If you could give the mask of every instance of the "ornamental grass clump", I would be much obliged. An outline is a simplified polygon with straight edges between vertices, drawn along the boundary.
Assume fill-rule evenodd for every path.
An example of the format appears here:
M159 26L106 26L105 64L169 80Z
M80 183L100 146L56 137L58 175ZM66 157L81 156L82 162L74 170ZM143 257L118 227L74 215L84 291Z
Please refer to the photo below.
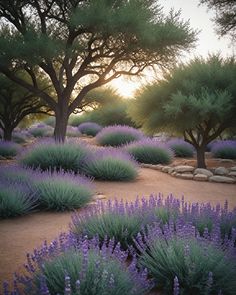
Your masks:
M34 169L39 169L44 171L47 170L54 170L58 171L61 170L68 171L72 171L75 173L81 172L81 168L85 160L89 155L89 149L84 144L80 144L72 142L68 142L64 144L58 144L48 141L46 142L40 143L36 145L21 158L20 162L24 167L28 167Z
M83 134L92 136L96 136L98 132L100 132L101 131L103 127L100 125L96 123L92 122L83 122L85 123L81 123L78 127L79 132L81 132Z
M221 140L223 141L218 141L213 144L211 150L212 153L215 158L230 159L236 159L236 141L234 140Z
M89 241L84 236L76 240L65 234L53 241L49 246L45 243L41 249L35 249L32 255L28 254L27 259L28 263L25 266L28 273L27 276L16 276L15 286L15 290L18 290L18 295L33 295L44 294L53 295L57 294L64 295L76 295L80 294L87 295L108 295L112 294L121 295L143 295L147 293L151 286L150 282L147 279L147 273L145 269L137 269L135 258L127 268L126 260L128 253L120 249L119 245L115 245L113 240L108 241L100 247L98 239L96 237ZM4 290L8 291L6 285Z
M0 141L0 157L5 158L12 158L16 156L19 151L20 147L19 145L13 142L5 141Z
M49 172L39 173L41 172L35 173L33 178L34 188L37 193L39 204L42 209L58 211L62 211L71 210L83 207L91 201L94 191L91 182L88 178L66 173L61 171L59 172L55 172L53 173Z
M117 125L113 125L115 126L109 126L104 128L97 134L96 139L98 143L104 146L111 146L115 147L127 144L134 141L141 140L144 136L142 132L134 128L127 126Z
M94 151L92 155L85 161L83 168L83 172L87 175L94 178L99 180L118 181L130 181L135 179L138 174L137 169L137 165L134 160L130 157L128 153L120 151L113 149L103 149Z
M8 181L1 179L0 186L0 218L7 218L19 216L23 215L28 214L34 211L38 204L36 195L35 194L30 188L28 185L22 185L18 183L12 183Z
M50 126L43 123L41 123L36 126L29 129L29 133L35 137L37 137L52 136L53 134L53 128Z
M141 163L150 164L168 164L172 161L173 157L173 153L171 149L155 140L147 139L143 139L145 140L138 141L130 144L125 147L125 150L133 156L135 160Z
M172 149L176 157L184 157L182 158L189 157L193 157L195 151L193 146L190 144L181 139L175 138L177 139L172 139L170 140L166 143L169 148Z
M191 295L216 294L224 294L231 295L236 294L236 283L235 279L236 273L235 247L232 241L227 243L222 246L217 235L212 240L207 233L201 238L195 235L195 229L192 225L187 223L183 224L179 223L177 227L166 227L163 231L157 223L148 229L145 235L138 234L136 241L136 246L141 253L139 260L140 265L147 268L149 273L156 280L156 286L160 287L166 295L171 294Z

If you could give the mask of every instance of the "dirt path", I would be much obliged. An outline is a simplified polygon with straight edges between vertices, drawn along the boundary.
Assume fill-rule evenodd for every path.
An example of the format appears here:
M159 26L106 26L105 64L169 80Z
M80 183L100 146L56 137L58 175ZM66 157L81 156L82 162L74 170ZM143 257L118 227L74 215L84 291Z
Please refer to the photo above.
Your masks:
M141 168L139 177L136 181L127 183L109 182L95 182L97 190L97 192L105 194L109 198L123 198L129 200L133 200L137 195L142 196L147 196L152 193L156 194L160 192L165 195L172 193L177 197L184 195L186 200L192 202L211 202L214 206L217 202L222 204L227 199L231 208L236 206L236 185L210 183L206 182L199 182L188 180L183 180L172 177L167 174L154 170ZM58 213L40 212L23 217L0 221L0 284L6 279L10 280L14 271L18 270L25 260L25 253L32 252L33 248L40 246L44 240L50 241L54 238L61 232L67 230L70 219L71 213Z

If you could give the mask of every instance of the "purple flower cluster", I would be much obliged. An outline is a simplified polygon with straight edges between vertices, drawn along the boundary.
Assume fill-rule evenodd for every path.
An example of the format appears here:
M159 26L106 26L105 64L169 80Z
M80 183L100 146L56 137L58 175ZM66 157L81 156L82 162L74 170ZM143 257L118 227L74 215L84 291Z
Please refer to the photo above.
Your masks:
M183 140L183 139L178 138L174 138L172 139L171 139L166 143L169 148L172 149L176 157L192 157L195 151L194 147L189 143Z
M83 134L94 136L99 132L101 131L103 127L100 125L96 123L92 122L83 122L85 123L81 123L78 127L78 130Z
M16 156L20 149L20 146L17 144L13 142L7 141L0 141L0 156L6 158L10 158Z

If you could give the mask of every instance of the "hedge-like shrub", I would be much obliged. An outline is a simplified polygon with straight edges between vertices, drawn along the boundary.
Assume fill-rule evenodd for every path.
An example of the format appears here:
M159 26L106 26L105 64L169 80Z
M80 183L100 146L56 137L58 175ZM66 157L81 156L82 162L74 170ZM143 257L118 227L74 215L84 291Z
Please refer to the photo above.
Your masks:
M141 163L150 164L168 164L172 161L173 155L173 153L171 149L155 140L147 139L145 139L140 141L129 144L125 149L127 151L133 156L135 160Z
M70 142L63 144L57 144L49 142L45 142L37 145L33 149L26 153L20 161L23 166L28 167L35 169L40 169L44 171L47 170L57 170L72 171L76 173L80 171L83 164L85 160L89 154L88 148L84 145Z
M108 149L102 149L104 150L97 151L93 153L90 158L88 158L83 167L83 172L87 175L94 178L99 180L122 181L129 181L135 179L137 175L137 165L130 157L127 153L121 151Z
M63 173L62 171L58 173L37 173L34 177L34 187L38 197L40 206L44 209L48 210L63 211L70 210L83 207L90 202L93 194L93 189L89 180L78 176Z
M230 140L226 140L224 141L219 141L215 142L212 146L211 151L214 157L218 158L227 159L236 159L236 141Z
M169 295L174 294L181 294L185 295L192 294L225 294L232 295L236 293L236 283L235 279L236 273L236 262L228 251L222 248L220 244L214 244L207 236L203 238L195 238L194 226L186 224L176 230L168 228L163 231L156 225L148 231L145 237L138 236L137 241L137 245L141 252L140 264L148 269L150 275L155 278L157 286L161 287L165 294Z
M29 273L27 280L19 279L23 285L23 290L19 295L28 294L26 295L45 294L51 295L58 294L67 294L108 295L112 294L121 295L142 295L146 294L150 288L150 284L147 279L147 274L145 270L137 271L135 258L131 263L129 267L126 266L127 252L122 251L117 244L115 248L112 240L102 245L100 251L98 239L94 238L91 242L83 238L78 241L72 239L66 235L61 235L58 240L53 241L50 246L44 245L42 249L34 251L34 255L28 255L28 263L26 267Z
M194 147L190 144L181 139L172 139L167 142L167 146L172 149L176 157L184 157L182 158L189 157L193 157L194 153Z
M109 126L102 129L102 131L97 134L96 139L98 143L104 146L111 146L115 147L130 143L131 142L139 140L143 138L144 136L142 132L134 128L127 126L117 125L113 125L115 126Z
M0 141L0 156L4 158L11 158L16 156L19 150L19 145L15 143L6 141Z
M79 132L82 132L80 133L92 136L96 136L98 132L100 132L101 131L103 127L96 123L92 122L87 122L80 124L78 127Z
M69 137L79 137L81 136L81 132L77 129L79 128L74 127L69 125L70 126L67 126L66 136Z

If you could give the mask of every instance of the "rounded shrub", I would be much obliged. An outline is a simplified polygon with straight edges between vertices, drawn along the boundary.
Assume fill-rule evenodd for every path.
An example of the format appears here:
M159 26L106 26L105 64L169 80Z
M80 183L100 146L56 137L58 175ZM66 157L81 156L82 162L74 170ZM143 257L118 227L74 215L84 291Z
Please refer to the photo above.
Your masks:
M211 150L212 153L215 158L230 159L236 159L236 141L230 140L226 140L222 141L218 141L213 144Z
M69 125L70 126L67 126L66 136L69 137L79 137L81 136L81 132L79 132L78 128L74 127Z
M145 139L140 141L129 144L125 149L127 151L133 156L135 160L141 163L150 164L169 164L172 160L173 156L173 152L167 146L163 145L158 142L154 140L149 139Z
M4 183L0 183L0 218L7 218L19 216L27 214L33 211L37 205L37 199L36 199L34 194L27 188L25 188L16 184L11 184L8 182Z
M103 149L99 151L95 151L91 157L87 159L83 167L83 172L87 175L94 178L99 180L120 181L129 181L135 179L137 176L137 166L136 164L127 153L120 151L108 149Z
M167 142L167 146L172 149L176 157L184 157L182 158L189 157L193 157L194 153L194 147L190 144L181 139L172 139Z
M93 189L90 180L83 177L76 176L72 174L65 174L64 172L54 173L53 174L43 172L45 173L36 173L34 180L34 188L37 193L38 198L40 206L45 209L48 210L62 211L71 210L85 206L89 201L90 203L93 193Z
M96 136L98 132L100 132L101 131L103 127L96 123L92 122L85 122L81 124L78 127L79 132L81 132L83 134L87 135Z
M29 129L29 133L35 137L37 137L52 136L53 134L53 128L51 126L43 124L42 122L41 124L39 124L35 127L33 127Z
M236 270L236 263L226 252L212 245L211 243L204 240L200 241L192 236L192 238L176 237L167 234L161 237L161 232L159 236L153 240L142 254L140 260L140 264L148 269L151 276L155 278L157 285L163 289L165 294L181 294L186 295L191 294L195 295L200 294L220 294L224 294L233 295L236 291L236 284L235 280Z
M111 146L115 147L130 143L131 142L139 140L143 138L144 136L142 132L134 128L127 126L117 125L113 125L115 126L109 126L104 128L97 134L96 139L98 143L104 146Z
M64 144L57 144L50 142L45 142L40 144L39 144L25 154L20 161L23 166L28 167L35 169L39 169L44 171L47 170L57 170L72 171L76 173L81 171L81 168L85 160L89 156L89 151L84 144L77 144L72 142L68 142Z
M0 157L7 158L11 158L16 156L19 150L19 145L15 143L7 141L0 141Z
M36 294L69 294L108 295L112 294L121 295L143 295L147 293L150 288L150 284L147 279L146 270L137 270L135 258L131 263L129 267L126 266L127 252L122 251L117 244L115 248L113 241L109 241L100 248L98 240L95 237L91 242L83 238L78 242L65 235L59 237L59 239L51 243L50 247L44 246L39 253L36 249L34 257L28 256L28 263L27 268L29 272L27 280L23 280L23 291L21 294L35 295Z
M12 138L13 142L17 143L18 144L23 144L27 142L27 134L28 136L27 132L20 131L22 132L15 132L12 134Z

